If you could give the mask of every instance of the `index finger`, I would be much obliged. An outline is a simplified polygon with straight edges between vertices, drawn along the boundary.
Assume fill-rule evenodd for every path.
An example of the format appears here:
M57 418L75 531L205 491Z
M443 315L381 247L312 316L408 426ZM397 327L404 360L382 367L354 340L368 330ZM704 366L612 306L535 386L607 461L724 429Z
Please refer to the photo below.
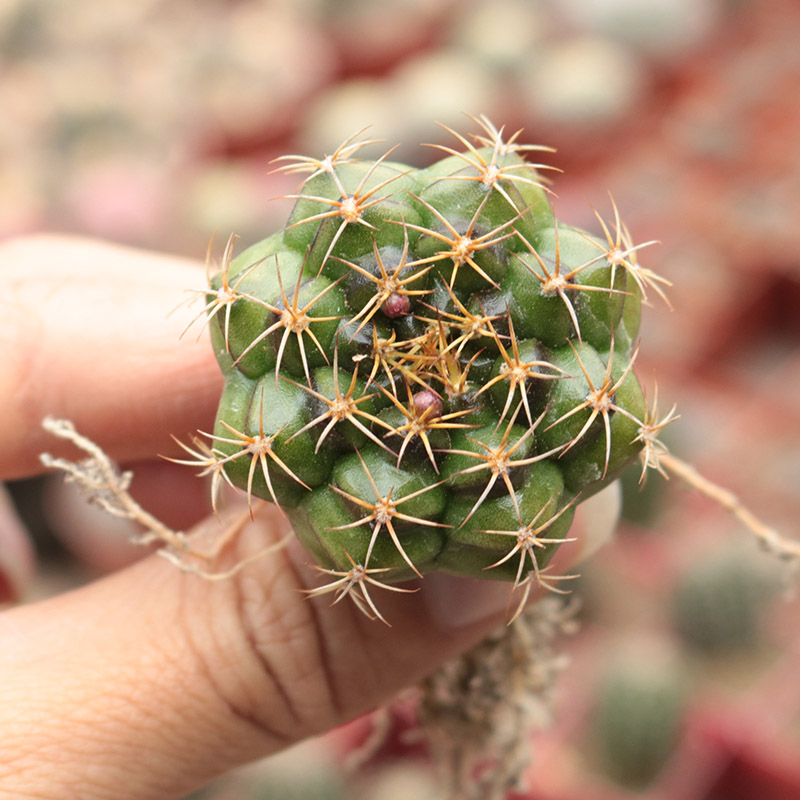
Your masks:
M169 433L181 436L212 424L222 382L206 332L181 334L202 306L186 306L187 290L204 288L203 271L191 260L71 237L43 235L0 242L0 282L5 288L0 310L0 479L18 478L40 471L38 454L56 445L40 426L46 415L69 418L118 460L138 460L170 448Z

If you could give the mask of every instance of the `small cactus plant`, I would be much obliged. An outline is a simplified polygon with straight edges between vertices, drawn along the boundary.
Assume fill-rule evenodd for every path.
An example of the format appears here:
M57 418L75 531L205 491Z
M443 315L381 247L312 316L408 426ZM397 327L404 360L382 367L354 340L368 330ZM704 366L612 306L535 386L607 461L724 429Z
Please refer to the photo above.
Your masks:
M685 644L698 653L709 657L753 653L763 644L765 611L781 583L772 562L765 562L761 553L727 546L718 552L709 553L701 560L691 565L681 577L674 590L671 601L674 626Z
M652 647L653 643L639 641L636 647L622 647L622 656L614 659L598 681L596 704L590 715L588 732L594 754L601 770L616 782L632 789L642 789L656 779L669 760L677 746L688 695L686 681L675 654L662 652L662 647Z
M215 426L186 459L213 476L214 498L222 480L280 506L329 581L315 592L351 596L368 615L382 618L369 592L433 570L510 581L525 599L534 584L558 590L560 575L547 575L547 560L567 537L575 506L616 478L643 451L645 464L658 466L657 423L634 373L641 308L651 290L662 296L665 280L638 264L637 250L616 211L600 238L555 220L542 165L526 161L527 153L545 148L520 144L480 116L480 133L471 139L451 130L461 149L437 145L445 157L423 170L390 161L392 149L376 160L356 159L357 152L372 141L353 136L325 159L286 156L278 169L307 174L285 228L234 257L234 238L229 239L202 312L226 381Z

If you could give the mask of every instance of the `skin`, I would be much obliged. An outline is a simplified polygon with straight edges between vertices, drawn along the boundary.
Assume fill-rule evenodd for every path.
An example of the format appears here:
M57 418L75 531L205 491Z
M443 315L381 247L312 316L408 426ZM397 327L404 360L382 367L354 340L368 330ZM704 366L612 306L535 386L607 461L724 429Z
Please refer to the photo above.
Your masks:
M327 731L387 701L451 657L477 643L507 616L508 586L428 575L415 594L373 593L392 628L362 616L349 601L330 606L330 596L310 600L300 591L320 581L297 544L252 564L232 579L210 583L151 555L88 585L41 601L11 607L0 613L0 782L5 797L92 800L177 798L244 762L267 755L309 736ZM169 433L186 440L197 427L209 431L222 383L205 334L179 335L199 309L180 305L187 289L203 287L203 269L191 262L79 239L39 235L0 243L0 285L4 286L0 346L0 480L40 473L38 454L77 455L40 429L43 416L66 417L119 462L144 462L148 478L139 498L150 509L170 507L171 524L198 520L196 480L188 467L179 476L171 465L150 463L159 454L176 454ZM236 542L237 554L245 557L283 536L286 523L266 505ZM29 556L23 532L8 504L0 504L0 544L22 564ZM203 530L220 524L212 516L196 524ZM63 525L76 525L63 510Z

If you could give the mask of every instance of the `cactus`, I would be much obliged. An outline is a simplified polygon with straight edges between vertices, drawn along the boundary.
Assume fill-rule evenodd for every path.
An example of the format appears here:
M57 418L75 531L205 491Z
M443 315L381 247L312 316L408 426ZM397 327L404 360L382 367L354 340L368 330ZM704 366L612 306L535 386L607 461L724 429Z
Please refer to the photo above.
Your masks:
M772 595L776 593L780 578L767 568L774 565L762 562L763 557L760 553L740 548L732 550L727 546L718 552L708 553L684 573L675 588L671 599L673 621L677 632L688 646L702 655L713 656L752 653L763 643L765 613Z
M618 783L632 789L642 789L657 778L677 746L688 694L688 686L675 654L662 652L662 647L651 647L652 643L637 642L635 647L623 647L621 656L614 659L598 682L596 703L590 715L588 733L591 748L601 771Z
M548 148L520 144L481 115L479 134L470 139L449 129L460 149L434 144L445 156L425 170L391 162L392 149L374 161L355 157L364 146L375 143L356 134L325 159L285 156L277 169L306 174L285 228L235 256L232 236L208 288L202 318L207 325L226 382L213 432L203 433L185 460L212 477L214 501L223 481L279 505L329 581L312 594L333 592L335 602L349 594L367 615L382 619L369 587L403 591L393 584L434 570L509 581L525 598L537 583L558 591L560 576L548 574L546 566L555 549L566 540L575 506L613 480L640 454L646 465L658 466L658 423L634 374L641 307L651 290L662 296L666 281L638 263L636 246L616 211L600 238L555 220L542 165L528 162L527 153Z

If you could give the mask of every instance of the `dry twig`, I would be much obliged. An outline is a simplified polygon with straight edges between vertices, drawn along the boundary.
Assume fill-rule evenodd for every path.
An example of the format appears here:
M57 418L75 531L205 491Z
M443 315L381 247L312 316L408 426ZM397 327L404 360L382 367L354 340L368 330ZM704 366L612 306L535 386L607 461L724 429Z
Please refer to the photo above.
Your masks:
M200 552L194 545L207 531L201 530L191 536L181 531L174 531L144 509L134 500L129 491L133 475L130 471L122 472L98 445L79 433L72 422L48 417L41 423L48 432L73 444L89 456L78 463L64 458L57 458L48 453L41 454L40 459L44 466L63 471L66 475L65 481L76 484L88 501L116 517L133 521L144 529L131 540L138 545L160 544L158 554L183 570L210 580L227 579L251 563L285 546L291 538L291 531L276 543L262 549L248 557L237 560L233 566L224 570L208 569L238 536L252 516L248 509L226 523L220 532L216 532L214 545L209 553Z

